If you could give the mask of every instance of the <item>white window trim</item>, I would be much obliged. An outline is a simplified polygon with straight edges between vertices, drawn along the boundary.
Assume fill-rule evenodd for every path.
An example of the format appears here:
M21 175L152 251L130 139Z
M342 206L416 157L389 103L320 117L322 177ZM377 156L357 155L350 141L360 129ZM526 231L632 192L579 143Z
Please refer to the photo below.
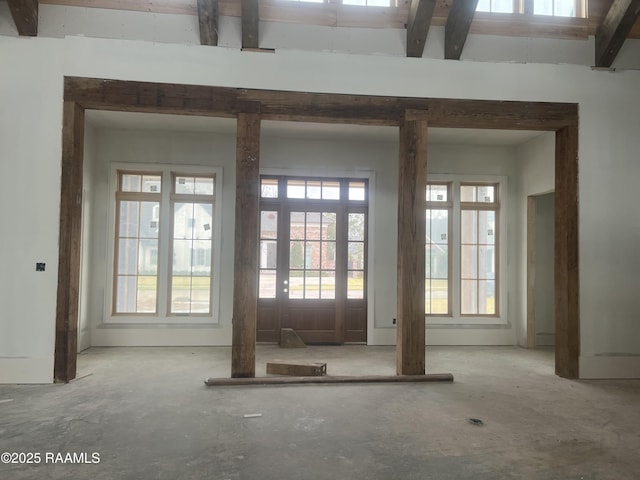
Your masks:
M428 174L427 181L432 182L452 182L452 243L450 247L452 253L450 271L451 280L452 310L451 315L425 315L425 322L428 327L441 326L483 326L487 325L504 326L509 324L508 298L509 294L508 287L516 280L508 277L508 255L510 251L508 243L508 221L510 204L512 200L509 195L507 176L488 175ZM500 289L498 316L460 316L460 202L459 189L460 183L475 183L473 182L498 184L500 204L499 225L499 280L498 284Z
M209 167L168 164L136 163L112 163L110 167L108 201L107 264L103 319L102 325L114 326L149 325L169 325L177 327L199 325L218 325L220 321L221 255L222 223L223 173L222 167ZM179 172L183 174L206 175L215 174L214 224L213 229L212 303L210 316L168 315L168 285L170 264L169 259L169 241L160 242L158 262L158 314L146 315L142 314L130 315L123 314L113 315L112 308L114 267L114 244L116 224L116 205L115 196L119 170L162 172L162 196L171 191L172 172ZM170 202L168 201L160 211L160 225L170 225Z

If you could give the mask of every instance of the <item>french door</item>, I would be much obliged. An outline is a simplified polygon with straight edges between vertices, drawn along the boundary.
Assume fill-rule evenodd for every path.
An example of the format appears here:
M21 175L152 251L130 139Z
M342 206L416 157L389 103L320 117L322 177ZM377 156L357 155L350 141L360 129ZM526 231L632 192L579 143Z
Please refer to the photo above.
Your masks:
M262 177L261 184L260 248L257 342L278 342L280 328L293 328L307 344L341 344L347 342L366 343L366 279L368 191L366 179L331 179L280 177Z

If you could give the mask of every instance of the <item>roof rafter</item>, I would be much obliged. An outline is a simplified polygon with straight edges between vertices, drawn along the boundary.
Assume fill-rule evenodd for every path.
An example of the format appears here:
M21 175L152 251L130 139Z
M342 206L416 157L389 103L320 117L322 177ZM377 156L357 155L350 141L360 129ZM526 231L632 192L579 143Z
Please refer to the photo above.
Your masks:
M218 46L218 27L219 9L218 0L197 0L197 5L199 25L200 39L201 45Z
M241 7L242 29L242 48L257 49L259 48L259 7L258 0L241 0Z
M597 67L610 67L615 59L623 44L637 20L640 14L640 0L614 0L596 35L595 44L595 62Z
M445 59L450 59L459 60L477 7L478 0L453 0L447 21L445 27Z
M8 0L9 7L19 34L22 36L37 36L38 32L38 16L39 4L38 0Z
M407 57L422 57L429 29L434 13L436 0L412 0L410 6L407 27L407 42L406 51Z

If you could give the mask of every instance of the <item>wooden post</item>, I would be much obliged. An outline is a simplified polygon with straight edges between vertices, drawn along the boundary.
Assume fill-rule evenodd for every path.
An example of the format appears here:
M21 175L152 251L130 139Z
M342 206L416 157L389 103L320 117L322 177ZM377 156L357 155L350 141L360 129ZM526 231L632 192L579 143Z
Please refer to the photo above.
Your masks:
M579 377L580 338L579 315L578 220L578 126L568 126L556 131L556 155L555 180L556 184L555 219L555 286L556 344L555 351L556 359L555 366L556 374L562 377L575 379Z
M260 138L260 115L255 113L239 113L237 123L236 177L235 243L234 266L234 279L232 341L232 357L231 376L235 378L255 377L255 350L257 317L258 275L259 196L260 189L259 168Z
M399 177L398 200L398 230L397 335L396 346L398 375L421 375L425 373L425 216L427 137L427 121L407 111L404 121L400 127Z
M78 305L80 282L80 254L81 232L84 134L84 109L74 101L64 101L63 126L61 189L58 277L55 350L54 357L54 381L66 383L76 377Z
M536 308L535 300L536 278L536 255L537 251L536 238L536 198L533 196L528 196L527 201L527 243L526 247L527 251L527 348L532 349L536 347Z

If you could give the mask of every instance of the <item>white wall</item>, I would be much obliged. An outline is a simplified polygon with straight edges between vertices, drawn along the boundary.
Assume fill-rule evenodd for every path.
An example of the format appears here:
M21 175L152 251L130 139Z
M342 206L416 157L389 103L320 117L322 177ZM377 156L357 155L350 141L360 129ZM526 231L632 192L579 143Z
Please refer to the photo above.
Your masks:
M580 103L579 228L580 239L581 375L585 377L640 377L640 297L637 292L640 258L637 254L640 223L629 219L636 218L636 180L640 174L638 122L640 72L603 72L580 66L461 62L394 57L282 51L271 54L242 52L232 49L73 37L60 39L0 37L0 178L10 179L0 191L0 221L19 234L6 236L0 256L3 266L0 289L3 310L0 319L0 382L22 381L27 382L52 381L57 275L57 255L59 218L62 99L63 75L286 90L431 97L573 102ZM35 273L35 261L47 261L47 272Z
M536 206L535 231L536 235L535 288L535 324L536 346L551 346L555 344L555 294L554 263L554 207L555 193L535 196Z

